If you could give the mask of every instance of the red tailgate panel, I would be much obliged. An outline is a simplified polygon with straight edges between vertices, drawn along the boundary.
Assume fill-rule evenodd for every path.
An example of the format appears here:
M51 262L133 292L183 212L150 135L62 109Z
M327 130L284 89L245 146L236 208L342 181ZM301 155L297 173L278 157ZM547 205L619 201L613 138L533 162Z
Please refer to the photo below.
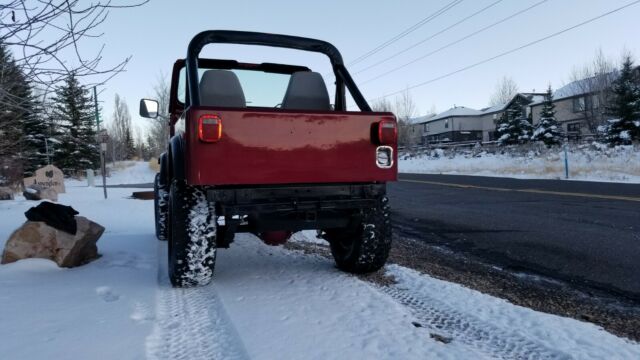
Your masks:
M302 183L338 183L395 181L397 177L397 151L395 143L393 168L381 169L376 164L376 145L371 142L371 125L384 119L395 120L389 113L360 113L334 112L300 113L278 110L271 111L223 110L205 107L189 111L186 132L187 180L190 184L199 185L279 184ZM197 118L203 114L214 114L222 119L222 139L215 143L202 143L197 136Z

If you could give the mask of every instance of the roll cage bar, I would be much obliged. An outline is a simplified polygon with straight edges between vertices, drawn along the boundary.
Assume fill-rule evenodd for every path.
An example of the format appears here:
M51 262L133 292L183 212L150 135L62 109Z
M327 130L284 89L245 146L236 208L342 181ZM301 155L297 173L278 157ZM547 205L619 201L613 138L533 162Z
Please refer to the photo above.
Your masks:
M198 83L198 71L200 59L199 55L204 46L214 43L252 45L286 48L322 53L328 57L331 63L336 78L335 111L346 111L345 85L361 111L371 111L370 107L361 93L344 65L342 57L338 50L331 44L324 41L294 36L254 32L219 30L209 30L197 34L189 43L186 60L187 93L185 106L201 106L200 93Z

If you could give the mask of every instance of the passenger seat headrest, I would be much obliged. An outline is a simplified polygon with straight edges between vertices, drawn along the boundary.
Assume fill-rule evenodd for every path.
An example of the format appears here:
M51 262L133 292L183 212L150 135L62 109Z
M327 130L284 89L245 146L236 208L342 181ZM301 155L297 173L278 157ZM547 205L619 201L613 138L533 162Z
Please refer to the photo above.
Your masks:
M329 95L326 86L322 77L318 72L296 72L291 75L287 89L282 104L282 109L311 110L327 111L331 110Z
M244 93L237 75L233 72L228 70L206 70L203 75L199 85L201 105L206 106L235 107L242 108L246 107L246 101Z

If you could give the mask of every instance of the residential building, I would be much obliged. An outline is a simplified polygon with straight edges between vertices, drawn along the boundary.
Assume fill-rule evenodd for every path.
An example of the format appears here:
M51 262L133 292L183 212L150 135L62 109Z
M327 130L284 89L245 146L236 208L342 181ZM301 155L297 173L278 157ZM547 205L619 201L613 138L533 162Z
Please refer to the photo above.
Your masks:
M523 102L527 104L539 101L543 98L543 94L533 93L519 93L508 103L482 109L478 110L462 106L457 106L438 114L410 119L413 127L412 131L420 133L421 144L450 142L454 143L465 142L485 142L495 140L495 134L496 124L498 120L507 107L511 106L517 98L523 98ZM529 115L528 105L524 110L527 115Z
M612 82L617 76L617 72L614 72L572 82L556 90L553 94L553 102L555 106L556 114L556 118L569 138L574 140L596 136L597 127L605 123L610 117L606 113L605 109L610 97L610 87ZM542 101L531 104L532 117L534 125L539 123L540 119L540 112L542 108Z

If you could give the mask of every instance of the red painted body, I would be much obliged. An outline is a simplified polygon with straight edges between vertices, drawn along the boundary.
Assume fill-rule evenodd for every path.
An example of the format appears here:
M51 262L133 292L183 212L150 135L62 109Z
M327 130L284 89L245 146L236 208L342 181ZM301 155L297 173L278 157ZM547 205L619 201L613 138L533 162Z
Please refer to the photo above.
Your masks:
M186 147L186 172L187 182L194 185L227 185L317 183L361 183L395 181L397 177L397 146L395 142L390 145L393 149L393 167L386 169L376 166L376 148L374 126L382 120L396 121L392 113L356 112L301 112L278 109L238 109L203 107L187 109L185 129ZM202 142L198 136L198 118L206 113L218 116L222 123L222 138L214 143Z

